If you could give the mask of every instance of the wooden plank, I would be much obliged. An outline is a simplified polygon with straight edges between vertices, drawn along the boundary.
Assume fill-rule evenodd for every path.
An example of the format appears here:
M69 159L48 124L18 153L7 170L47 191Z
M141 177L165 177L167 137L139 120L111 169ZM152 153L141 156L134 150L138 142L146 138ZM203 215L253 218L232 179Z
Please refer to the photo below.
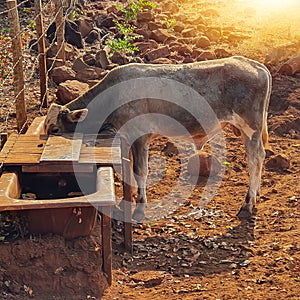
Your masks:
M75 169L76 173L92 173L94 170L94 165L92 164L52 164L54 163L48 164L41 163L39 164L29 164L27 165L23 164L22 167L22 172L27 173L37 172L38 173L58 172L65 173L73 173Z
M22 153L21 154L17 153L12 154L10 153L8 157L0 155L0 161L4 160L5 165L13 165L30 164L34 164L34 163L38 164L40 160L40 154L36 154Z
M43 152L40 160L41 162L48 161L54 162L71 161L79 161L80 152L82 141L82 134L77 133L73 134L61 136L50 136L48 139Z
M44 134L44 121L46 117L44 116L40 117L37 117L34 119L26 132L26 136L31 135L37 135ZM42 98L42 95L41 96ZM45 100L46 102L46 99ZM45 102L44 103L45 105Z
M103 165L105 164L110 165L114 164L117 165L121 165L121 149L117 147L82 147L79 159L79 163L93 163Z
M119 135L114 136L106 134L85 134L83 140L83 144L88 143L88 146L90 142L97 142L97 145L104 146L106 145L111 146L119 146L121 145L121 141Z

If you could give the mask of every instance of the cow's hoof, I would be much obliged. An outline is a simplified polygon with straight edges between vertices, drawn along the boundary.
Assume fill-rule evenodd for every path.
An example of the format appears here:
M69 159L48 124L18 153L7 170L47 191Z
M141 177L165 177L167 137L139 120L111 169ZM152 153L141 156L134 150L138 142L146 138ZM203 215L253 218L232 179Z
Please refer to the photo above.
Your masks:
M242 206L237 215L240 220L246 220L251 219L252 215L253 217L252 210L250 211L249 207Z
M144 221L145 216L144 212L140 210L136 209L135 209L132 217L133 221L137 222L138 223L142 223L143 219Z

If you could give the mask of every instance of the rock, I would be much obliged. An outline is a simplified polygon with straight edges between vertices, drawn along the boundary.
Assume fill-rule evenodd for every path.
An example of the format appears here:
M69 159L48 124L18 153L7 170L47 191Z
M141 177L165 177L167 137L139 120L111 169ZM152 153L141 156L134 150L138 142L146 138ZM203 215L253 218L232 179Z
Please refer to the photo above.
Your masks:
M65 52L65 56L66 60L68 60L73 61L79 54L80 53L78 49L70 44L66 43L64 45Z
M202 53L203 53L203 51L196 48L197 49L193 49L191 56L195 59Z
M138 35L142 36L144 38L139 39L140 41L147 40L149 39L152 33L149 29L145 28L138 28L140 29L135 29L135 33Z
M170 43L169 47L171 52L176 52L180 55L184 56L189 55L191 55L193 51L191 47L187 45L178 43L171 45Z
M214 50L215 54L217 58L225 58L230 57L233 55L224 49L222 48L218 48Z
M103 69L107 69L107 68L110 63L109 59L108 59L106 51L102 49L103 50L99 50L96 54L96 59L95 66L100 67Z
M172 27L172 28L175 32L180 33L184 30L185 26L182 22L176 22Z
M129 59L125 54L118 52L114 52L110 59L111 59L112 62L119 65L123 65L129 63Z
M191 56L187 56L185 57L184 58L183 63L190 63L194 62L194 60Z
M290 167L290 161L287 157L287 156L283 154L279 154L269 159L266 163L266 167L269 169L286 170Z
M153 271L142 271L140 272L139 272L130 276L130 278L133 282L138 283L143 283L143 286L147 288L155 287L155 286L159 285L163 282L164 276L165 275L161 272Z
M151 50L145 54L145 56L146 60L151 61L158 59L156 58L166 57L170 55L170 50L168 46L163 46L156 49Z
M108 6L106 10L108 14L113 13L116 15L120 15L122 14L122 10L121 12L120 9L115 5L113 5L109 7Z
M194 42L197 47L200 48L204 48L202 49L208 48L211 44L211 43L208 37L204 36L200 36L202 37L196 38Z
M138 12L137 17L138 22L146 22L153 21L154 19L154 15L152 11L150 10L146 11Z
M164 43L166 40L171 38L176 39L165 29L160 29L160 28L155 30L151 33L150 38L158 42L159 43Z
M173 62L178 64L179 63L183 63L183 62L185 58L184 57L180 55L175 52L172 52L168 58L170 60Z
M201 15L198 14L197 17L191 20L190 19L191 24L204 25L206 24L205 18Z
M65 24L65 40L70 44L78 48L78 49L82 49L83 47L83 43L81 34L78 30L78 26L74 22L68 21L66 21Z
M91 30L90 32L85 39L86 43L87 43L91 44L100 39L100 32L95 29Z
M228 38L227 36L229 42L237 42L242 41L246 39L248 39L252 37L251 35L239 32L231 32L230 34L229 32Z
M159 26L156 22L150 21L148 24L148 29L151 31L157 30L159 27Z
M207 8L209 9L202 10L201 13L203 15L207 17L219 17L219 12L215 9L211 8Z
M54 58L56 56L57 52L57 45L56 43L52 43L48 49L46 51L46 57L49 58Z
M90 33L93 28L93 22L92 20L82 16L80 16L76 23L77 23L78 27L78 31L80 32L82 37L84 38Z
M177 3L176 2L178 1L165 1L161 2L162 9L167 12L173 13L172 14L180 12L179 11L179 7Z
M89 85L89 89L90 88L94 87L97 83L98 84L100 80L98 79L99 80L94 79L96 80L91 80L87 81L87 84Z
M48 70L52 69L56 67L60 67L65 65L65 63L62 59L48 58L46 60L47 71Z
M84 62L83 58L77 58L74 62L72 68L75 72L77 72L81 70L89 67L89 65Z
M281 65L278 71L278 73L283 75L292 76L296 73L300 71L300 55L298 55L288 60L288 61Z
M65 66L59 66L61 67L56 67L52 70L51 75L52 80L57 84L59 84L62 82L69 80L74 80L76 75L76 72L69 67Z
M206 30L207 26L206 28L206 25L202 24L198 24L197 27L197 31L202 34L204 34Z
M207 37L208 37L211 42L216 42L221 38L221 34L219 30L213 29L209 29L211 30L206 31L206 33L205 33Z
M98 74L94 68L87 68L80 70L76 75L76 80L87 83L90 80L94 80L99 78Z
M83 94L89 90L89 86L87 83L83 83L76 80L68 80L60 84L57 90L56 95L61 104L66 104L71 101Z
M95 55L94 55L90 53L86 53L86 54L82 56L84 57L82 57L84 62L88 65L91 66L95 65L96 60Z
M108 28L113 27L116 25L114 21L114 20L118 20L118 18L114 13L110 13L107 15L99 15L96 20L96 23L97 27L101 28L104 27Z
M197 34L197 30L194 26L193 28L187 28L183 30L182 31L181 33L183 37L193 37L197 36L198 32Z
M187 169L190 175L195 176L203 176L208 177L212 171L212 175L216 175L220 172L221 168L222 168L220 163L217 158L203 151L199 151L198 153L190 157L187 167ZM213 170L212 168L213 165Z
M149 50L158 48L158 43L156 41L152 40L149 40L145 42L138 42L134 43L134 46L138 47L141 55L142 55L147 51Z
M74 60L77 55L78 57L79 51L79 50L72 45L67 43L64 44L65 54L66 60ZM57 52L57 44L55 43L53 43L47 50L46 54L47 58L53 58L56 56Z
M205 51L201 53L196 59L198 61L212 60L217 58L214 52L209 51Z
M153 64L172 64L173 62L173 61L167 58L158 58L150 62Z

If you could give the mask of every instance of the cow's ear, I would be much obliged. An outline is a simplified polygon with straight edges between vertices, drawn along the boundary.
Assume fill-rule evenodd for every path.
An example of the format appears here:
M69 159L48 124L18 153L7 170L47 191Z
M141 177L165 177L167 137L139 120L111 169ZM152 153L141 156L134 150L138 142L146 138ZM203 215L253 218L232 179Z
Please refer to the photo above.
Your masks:
M88 113L88 109L81 109L79 110L75 110L70 112L68 118L71 122L75 123L78 122L82 122L86 117Z

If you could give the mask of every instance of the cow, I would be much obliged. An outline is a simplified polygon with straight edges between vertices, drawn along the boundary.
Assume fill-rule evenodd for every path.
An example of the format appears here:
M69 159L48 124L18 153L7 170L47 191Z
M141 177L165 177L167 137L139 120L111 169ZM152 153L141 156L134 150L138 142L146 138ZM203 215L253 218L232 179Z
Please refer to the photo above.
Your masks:
M136 205L133 215L134 220L143 220L146 201L146 182L148 170L148 144L158 131L161 135L170 136L184 136L184 129L181 133L173 123L168 123L166 118L155 118L163 115L179 123L200 147L230 123L240 135L245 147L248 161L249 173L249 185L245 200L238 213L239 219L246 219L252 217L257 195L260 193L260 183L265 151L268 144L267 114L272 85L272 79L269 71L264 65L256 61L240 56L235 56L227 58L184 64L150 64L134 63L114 68L96 85L87 92L66 105L51 104L44 124L47 134L58 134L77 131L85 133L98 133L110 128L118 132L131 145L134 175L138 186ZM136 120L133 126L124 126L132 119ZM213 121L213 114L217 121ZM157 116L151 119L150 115Z

